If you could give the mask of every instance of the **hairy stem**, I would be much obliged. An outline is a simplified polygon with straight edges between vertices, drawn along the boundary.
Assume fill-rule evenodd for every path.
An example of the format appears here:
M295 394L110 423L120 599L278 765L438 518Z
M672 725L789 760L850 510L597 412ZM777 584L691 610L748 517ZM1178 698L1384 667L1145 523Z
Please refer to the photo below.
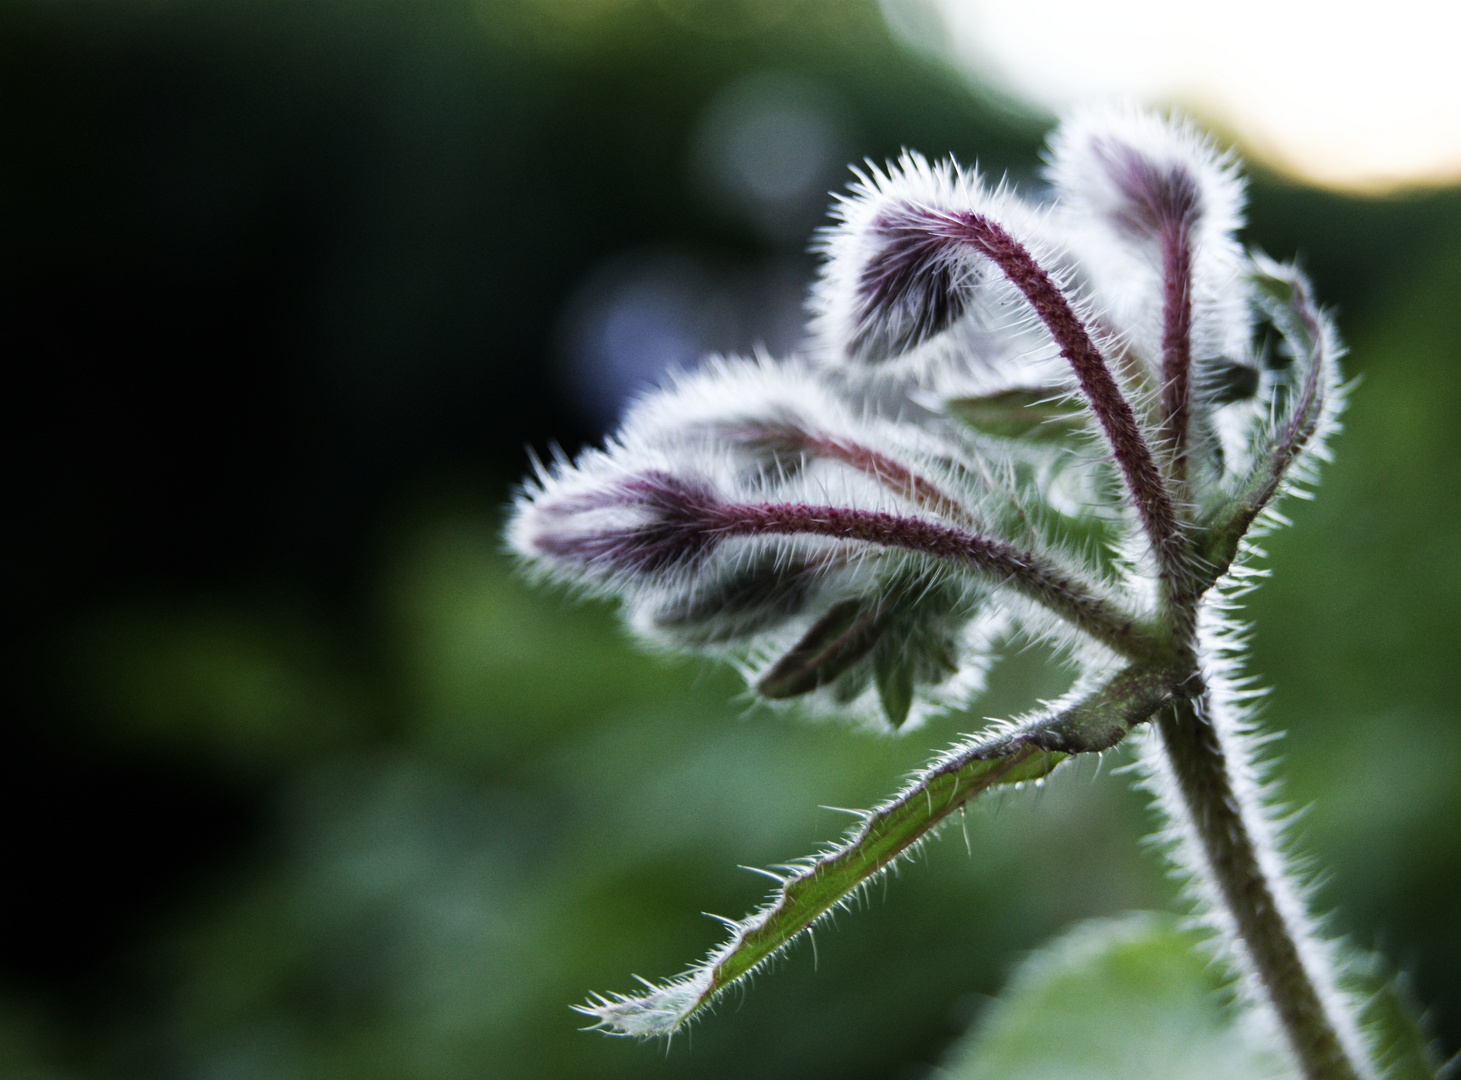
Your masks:
M1206 554L1209 581L1214 581L1227 571L1236 555L1241 541L1260 514L1280 492L1290 469L1318 430L1325 404L1325 380L1331 360L1330 343L1322 318L1310 299L1304 278L1291 270L1275 268L1255 276L1262 287L1287 289L1290 295L1272 306L1288 325L1282 327L1300 362L1306 364L1303 382L1284 422L1220 520L1210 528Z
M967 509L937 485L890 455L843 435L818 431L799 424L746 421L722 426L706 425L701 429L713 437L744 445L770 449L779 466L781 455L818 457L838 461L862 473L897 495L929 511L968 527L973 527L974 522Z
M713 509L710 530L719 535L817 535L903 549L961 564L1038 602L1129 659L1148 661L1167 657L1166 646L1130 614L1036 554L987 537L929 521L882 512L839 507L798 504L721 504Z
M887 455L859 443L833 436L817 436L807 440L806 451L840 461L868 475L893 492L925 509L968 527L975 524L965 508L933 483Z
M1265 875L1248 818L1260 810L1247 804L1248 795L1233 783L1219 732L1204 715L1205 698L1198 701L1179 699L1158 714L1158 730L1208 876L1232 925L1250 969L1277 1018L1306 1080L1358 1080L1367 1074L1349 1057L1299 950L1297 928L1289 924Z
M1104 430L1144 526L1165 571L1175 572L1182 558L1179 530L1173 501L1131 407L1121 391L1103 357L1061 289L1024 246L998 224L977 213L954 214L951 233L991 259L1028 300L1073 369L1085 395Z
M1164 297L1162 384L1161 404L1163 440L1168 447L1172 479L1180 499L1186 488L1188 443L1191 404L1192 254L1190 229L1185 217L1178 217L1165 224L1162 230Z

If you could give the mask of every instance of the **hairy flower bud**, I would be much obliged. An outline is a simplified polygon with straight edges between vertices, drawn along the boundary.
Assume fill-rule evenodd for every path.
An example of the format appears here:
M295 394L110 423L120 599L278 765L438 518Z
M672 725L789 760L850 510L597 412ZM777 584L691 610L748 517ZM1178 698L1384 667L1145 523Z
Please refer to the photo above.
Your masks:
M954 377L992 388L1008 382L1049 382L1053 349L1017 290L993 263L960 235L959 224L973 217L998 221L1021 237L1052 270L1060 266L1059 245L1051 241L1043 215L1002 189L988 191L976 172L965 172L951 162L932 164L916 153L908 152L883 170L871 164L833 210L838 221L821 235L824 269L813 290L811 331L818 354L827 363L879 369L901 360L892 370L934 376L935 383Z
M1230 237L1242 224L1243 184L1232 159L1219 154L1211 140L1189 124L1176 123L1149 112L1110 106L1083 109L1065 120L1051 136L1047 176L1055 189L1058 201L1072 219L1095 218L1114 232L1157 243L1164 229L1174 224L1203 230L1206 238Z
M612 475L595 460L574 470L560 469L540 480L539 491L524 499L509 538L521 554L541 560L555 571L584 582L619 585L693 570L712 544L716 501L708 480L696 477L681 477L655 468Z
M1088 108L1067 119L1052 136L1047 176L1055 191L1059 218L1070 239L1080 273L1109 322L1120 329L1124 342L1156 373L1162 372L1164 351L1183 341L1202 383L1222 382L1221 368L1245 356L1251 334L1250 300L1242 283L1243 251L1234 236L1243 223L1244 186L1234 163L1190 124L1181 124L1132 108ZM1191 312L1188 325L1170 324L1165 317L1167 289L1181 289Z

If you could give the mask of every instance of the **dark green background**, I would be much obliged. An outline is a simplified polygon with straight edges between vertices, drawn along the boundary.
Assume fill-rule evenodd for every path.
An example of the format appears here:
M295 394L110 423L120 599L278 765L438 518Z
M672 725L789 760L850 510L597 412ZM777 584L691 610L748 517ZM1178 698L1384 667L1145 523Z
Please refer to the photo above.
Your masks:
M15 639L6 654L5 867L0 943L0 1072L53 1077L920 1077L983 1006L1017 957L1077 917L1179 902L1143 837L1151 822L1112 759L969 814L970 855L952 830L809 949L801 948L670 1049L578 1034L568 1003L677 970L720 938L702 909L738 916L761 899L763 881L734 868L800 856L844 827L823 805L866 806L977 717L1013 713L1059 683L1037 654L1010 657L975 713L892 742L758 711L725 670L637 654L605 610L521 585L500 552L501 508L532 447L590 441L550 361L554 322L578 283L607 256L668 243L735 267L770 257L771 243L694 196L686 164L691 128L720 87L755 70L793 71L827 89L849 117L853 159L913 147L1029 177L1047 125L891 41L874 4L804 0L763 25L761 4L454 2L6 2L0 9L0 267L13 443L6 591ZM1298 253L1344 329L1359 385L1316 502L1289 505L1295 527L1268 540L1273 578L1253 599L1254 668L1268 684L1285 792L1335 927L1406 970L1447 1054L1461 1046L1461 656L1461 449L1461 192L1359 200L1255 175L1248 240L1283 258Z

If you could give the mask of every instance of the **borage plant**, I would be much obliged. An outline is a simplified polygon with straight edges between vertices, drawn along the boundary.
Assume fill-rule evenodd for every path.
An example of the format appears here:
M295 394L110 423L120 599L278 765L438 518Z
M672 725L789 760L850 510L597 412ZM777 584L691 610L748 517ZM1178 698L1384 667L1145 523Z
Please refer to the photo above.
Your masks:
M1277 521L1274 500L1312 477L1342 402L1335 333L1299 272L1240 246L1243 188L1234 166L1189 126L1128 110L1097 110L1068 119L1051 139L1048 204L1033 205L971 171L908 153L885 169L870 168L835 208L811 302L810 360L716 359L636 403L607 447L540 469L518 499L510 543L536 572L621 600L634 632L657 645L731 658L762 696L897 729L974 699L999 643L1015 633L1052 643L1077 671L1072 691L1045 711L991 727L940 756L836 845L789 868L764 907L730 927L730 940L684 974L634 996L598 997L581 1009L613 1034L668 1035L847 900L982 791L1043 778L1075 755L1102 753L1137 731L1146 785L1170 823L1172 848L1251 1003L1270 1012L1301 1075L1317 1080L1378 1075L1359 1017L1362 1004L1341 982L1339 949L1315 932L1265 804L1231 608L1254 580L1252 535Z

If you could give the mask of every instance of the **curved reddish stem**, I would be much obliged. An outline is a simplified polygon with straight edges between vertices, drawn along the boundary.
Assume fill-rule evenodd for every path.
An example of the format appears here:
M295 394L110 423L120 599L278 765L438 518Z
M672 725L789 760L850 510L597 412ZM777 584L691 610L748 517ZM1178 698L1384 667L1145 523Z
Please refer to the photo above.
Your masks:
M1177 218L1166 223L1162 230L1162 244L1164 295L1162 383L1161 403L1163 438L1170 451L1173 480L1180 488L1185 487L1191 402L1192 262L1191 230L1185 218Z
M1001 541L931 521L881 512L830 506L767 503L763 504L721 504L708 511L707 531L719 536L814 535L898 548L965 565L1031 598L1122 654L1141 660L1164 654L1161 646L1126 612L1034 553L1023 551Z
M1005 277L1021 291L1052 335L1063 356L1070 362L1087 400L1105 432L1146 531L1167 573L1172 573L1180 559L1180 536L1172 499L1130 405L1122 393L1096 344L1060 289L1027 249L1001 226L978 213L966 212L947 216L949 237L968 243L999 266Z

